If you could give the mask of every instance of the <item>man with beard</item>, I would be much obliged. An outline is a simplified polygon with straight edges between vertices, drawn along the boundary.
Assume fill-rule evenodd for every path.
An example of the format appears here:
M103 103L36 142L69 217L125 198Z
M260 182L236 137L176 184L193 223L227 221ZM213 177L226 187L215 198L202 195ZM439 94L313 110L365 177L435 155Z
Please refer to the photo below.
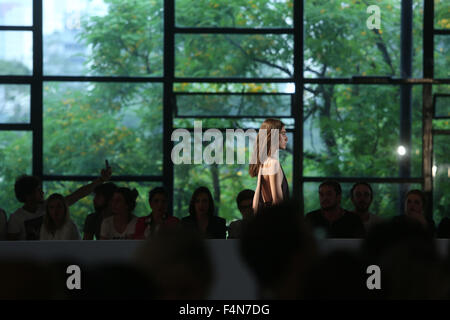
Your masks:
M353 185L351 192L351 200L355 208L354 212L360 217L367 232L371 228L376 224L384 220L376 215L369 212L369 208L373 199L373 192L371 187L368 183L364 182L358 182Z
M320 209L308 213L305 218L316 232L316 236L320 236L320 233L326 233L322 236L337 238L356 238L363 237L365 234L364 228L359 218L354 214L342 208L341 203L342 190L340 185L337 181L331 180L325 180L319 187L319 191Z
M84 228L84 233L83 240L93 240L95 234L95 238L98 240L100 239L100 235L102 220L112 215L111 207L113 194L117 187L114 183L110 182L101 185L97 187L94 191L95 195L93 202L95 212L90 214L86 218Z

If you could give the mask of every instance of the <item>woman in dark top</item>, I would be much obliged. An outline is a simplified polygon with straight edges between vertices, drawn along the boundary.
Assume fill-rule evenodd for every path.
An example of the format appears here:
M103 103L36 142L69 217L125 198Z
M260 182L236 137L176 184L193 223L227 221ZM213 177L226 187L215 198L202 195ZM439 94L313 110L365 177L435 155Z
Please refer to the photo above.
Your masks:
M286 133L285 125L279 119L266 119L262 124L258 133L254 151L252 155L251 163L249 167L249 173L251 177L258 177L257 184L253 201L253 210L255 215L259 209L281 203L289 198L289 189L286 177L278 158L279 149L283 150L286 149L288 139Z
M194 192L190 201L189 210L190 215L181 219L182 226L198 230L203 236L204 238L213 239L226 239L226 220L214 215L215 208L213 199L211 193L207 187L199 187Z

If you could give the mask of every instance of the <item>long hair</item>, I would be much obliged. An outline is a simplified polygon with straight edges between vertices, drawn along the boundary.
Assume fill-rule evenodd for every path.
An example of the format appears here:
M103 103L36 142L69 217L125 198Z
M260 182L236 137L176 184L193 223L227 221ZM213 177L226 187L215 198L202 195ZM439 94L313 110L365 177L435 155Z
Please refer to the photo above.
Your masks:
M132 189L125 187L118 187L114 192L114 193L118 193L122 195L128 208L128 221L131 221L134 210L136 206L136 204L137 198L139 194L137 190L136 189Z
M191 216L196 217L195 206L195 202L200 193L205 193L208 197L209 203L208 212L208 216L210 217L214 215L215 210L214 201L212 195L210 191L207 187L201 186L195 190L191 198L189 208L189 212Z
M260 155L272 156L272 152L276 152L278 150L271 150L272 144L272 130L278 130L278 133L285 126L283 122L277 119L269 118L264 121L261 126L256 139L254 150L252 156L252 160L249 166L249 173L252 178L258 175L259 168L262 163ZM260 151L260 145L264 149ZM266 151L267 153L263 152Z
M49 213L49 205L51 201L56 200L62 202L65 209L63 221L63 226L69 219L69 208L64 198L61 194L55 193L49 196L46 202L45 208L44 225L45 229L50 233L54 235L57 229L58 229L55 223Z

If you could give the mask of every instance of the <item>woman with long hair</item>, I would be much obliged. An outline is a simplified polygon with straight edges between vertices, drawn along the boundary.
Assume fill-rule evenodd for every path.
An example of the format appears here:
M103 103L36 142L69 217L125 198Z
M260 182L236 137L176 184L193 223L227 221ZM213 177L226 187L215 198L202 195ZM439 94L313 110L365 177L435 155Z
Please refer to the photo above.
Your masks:
M80 235L77 227L74 222L70 219L69 208L64 197L60 194L55 193L50 195L46 202L44 219L40 231L40 240L80 240Z
M183 218L181 221L182 226L198 231L204 238L211 239L226 239L226 220L215 215L215 208L213 199L210 190L206 187L203 186L196 189L192 195L189 207L189 216Z
M268 118L263 122L258 133L253 154L251 159L251 163L249 167L249 173L251 177L258 177L257 184L253 201L253 210L255 215L260 208L275 205L281 203L289 198L289 188L285 175L278 158L279 149L286 149L288 139L286 133L285 125L280 120Z

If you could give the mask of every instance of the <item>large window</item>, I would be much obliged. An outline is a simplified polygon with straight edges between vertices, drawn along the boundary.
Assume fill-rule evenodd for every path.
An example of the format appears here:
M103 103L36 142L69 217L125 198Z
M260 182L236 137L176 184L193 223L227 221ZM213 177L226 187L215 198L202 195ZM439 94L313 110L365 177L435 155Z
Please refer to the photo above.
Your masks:
M347 194L353 182L363 179L373 184L375 192L373 212L389 217L401 212L404 192L413 187L432 192L433 212L437 222L447 214L448 200L448 142L449 30L448 4L444 1L425 2L421 0L407 1L377 0L380 11L380 28L369 29L366 23L371 16L364 1L329 0L132 0L0 0L0 168L0 205L10 214L20 205L14 198L13 186L16 176L25 173L43 177L46 195L56 191L66 194L94 178L107 159L113 168L115 183L137 187L140 194L136 215L148 214L147 194L150 188L161 184L169 189L174 214L179 217L187 215L190 197L195 188L204 185L211 189L220 216L230 221L240 217L234 200L240 190L256 188L256 180L248 175L248 164L172 164L173 129L186 129L193 135L195 121L201 121L203 134L208 129L257 129L266 117L280 118L286 125L289 142L286 151L280 154L292 193L303 200L305 212L318 208L317 185L326 178L335 178L343 183L345 208L352 210ZM87 197L71 208L71 215L81 229L85 217L92 209L92 199ZM433 100L434 114L422 110ZM244 149L248 161L250 151L248 137ZM237 141L224 141L224 151L228 143L240 149ZM425 43L430 39L434 50L427 51ZM398 146L405 146L406 154L398 154ZM427 189L426 179L432 179L431 189Z

